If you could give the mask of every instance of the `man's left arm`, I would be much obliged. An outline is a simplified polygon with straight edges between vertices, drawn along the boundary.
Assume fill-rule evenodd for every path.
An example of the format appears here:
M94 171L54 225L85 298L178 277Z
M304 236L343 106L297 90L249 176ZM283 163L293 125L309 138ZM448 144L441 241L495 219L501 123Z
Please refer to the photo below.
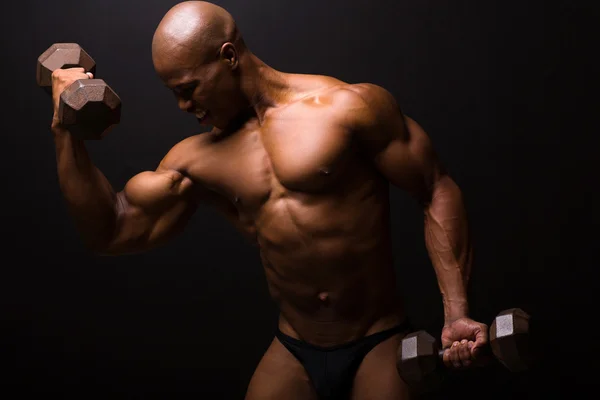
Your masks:
M377 85L361 84L353 86L353 90L361 97L362 103L356 102L352 109L353 130L361 147L372 160L377 169L391 184L412 194L423 207L425 224L424 228L426 247L436 274L443 301L445 325L442 334L442 348L449 348L444 355L446 366L468 366L477 356L478 348L487 343L487 326L470 319L467 296L467 287L471 266L472 252L466 212L460 188L442 167L427 134L415 121L403 115L393 96Z

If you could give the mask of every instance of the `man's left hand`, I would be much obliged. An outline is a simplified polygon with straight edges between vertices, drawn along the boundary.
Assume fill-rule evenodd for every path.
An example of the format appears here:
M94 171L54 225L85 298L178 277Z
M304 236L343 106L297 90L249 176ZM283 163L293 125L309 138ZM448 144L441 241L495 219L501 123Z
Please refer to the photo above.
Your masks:
M488 344L488 329L487 325L475 321L467 317L463 317L450 322L447 322L443 328L441 337L442 347L444 349L443 362L448 367L456 369L470 366L472 364L480 358L481 348Z

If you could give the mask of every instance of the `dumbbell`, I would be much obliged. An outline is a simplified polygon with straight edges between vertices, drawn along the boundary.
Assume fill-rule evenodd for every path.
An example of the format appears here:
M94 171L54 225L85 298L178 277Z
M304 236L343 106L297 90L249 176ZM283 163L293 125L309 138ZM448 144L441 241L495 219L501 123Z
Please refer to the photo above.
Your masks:
M509 370L515 372L527 370L530 366L532 361L532 354L530 344L530 315L518 308L512 308L499 313L491 324L488 337L490 343L481 349L483 356L492 356ZM443 380L443 358L444 350L440 348L434 337L422 330L410 334L404 337L398 349L397 360L397 366L398 372L407 385L417 392L425 392L435 390Z
M121 101L118 95L101 79L82 79L76 81L64 90L60 97L58 116L62 124L75 136L81 139L88 140L100 139L113 127L120 122L121 106ZM75 43L55 43L38 57L36 72L37 84L50 94L52 90L52 74L55 70L79 67L84 68L85 72L95 73L96 63L82 47Z

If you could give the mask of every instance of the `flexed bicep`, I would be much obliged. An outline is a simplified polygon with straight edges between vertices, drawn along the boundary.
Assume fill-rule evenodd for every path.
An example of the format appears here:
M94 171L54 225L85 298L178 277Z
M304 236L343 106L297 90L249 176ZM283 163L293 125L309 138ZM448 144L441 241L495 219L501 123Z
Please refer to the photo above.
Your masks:
M117 219L113 238L105 253L112 254L134 253L156 247L180 232L196 209L197 205L193 182L181 172L171 169L160 168L156 171L145 171L135 176L129 180L122 191L117 194Z

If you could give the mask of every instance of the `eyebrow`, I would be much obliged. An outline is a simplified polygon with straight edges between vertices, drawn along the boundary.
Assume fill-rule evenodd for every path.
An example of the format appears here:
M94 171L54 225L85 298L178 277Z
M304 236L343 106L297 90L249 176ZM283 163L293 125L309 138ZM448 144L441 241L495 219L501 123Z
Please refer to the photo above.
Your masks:
M187 81L180 83L173 87L166 83L163 85L167 88L174 91L180 91L188 89L198 84L198 80L194 80L190 81Z
M193 81L189 81L180 83L173 88L177 90L187 89L193 86L197 85L198 81L196 80L191 80Z

